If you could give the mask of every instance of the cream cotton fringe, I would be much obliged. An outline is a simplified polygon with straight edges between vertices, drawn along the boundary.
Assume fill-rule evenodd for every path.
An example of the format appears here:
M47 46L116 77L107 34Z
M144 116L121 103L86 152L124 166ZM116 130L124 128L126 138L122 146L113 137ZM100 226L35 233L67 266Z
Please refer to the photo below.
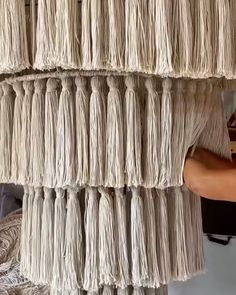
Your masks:
M234 48L236 43L235 1L225 0L81 0L45 0L31 1L28 7L25 0L0 0L0 74L16 73L29 68L28 74L35 70L46 70L50 72L12 77L1 76L0 89L0 182L20 184L24 186L20 273L26 278L36 284L49 286L44 291L57 295L99 294L108 295L162 295L167 294L167 284L174 280L182 281L204 271L204 261L200 199L195 197L183 184L182 174L186 155L190 148L203 147L230 160L230 145L226 123L224 119L220 88L230 87L235 89L235 81L220 81L211 77L236 78L236 57Z
M30 67L28 52L33 52L31 67L41 70L50 70L60 67L64 69L105 70L110 70L126 72L138 72L175 77L207 78L212 76L232 79L236 77L236 58L235 51L236 37L235 33L236 25L234 18L236 8L234 2L229 0L200 0L196 1L182 0L94 0L71 0L65 1L45 0L34 1L30 5L30 10L25 8L26 0L2 0L0 8L1 15L0 50L1 63L0 68L0 73L14 73ZM25 30L29 18L30 30Z
M114 293L114 286L119 293L130 292L130 286L134 287L133 293L149 292L174 280L182 281L204 271L204 255L203 250L200 199L195 197L183 185L182 173L186 154L192 146L201 146L230 159L230 148L226 125L223 114L219 88L213 80L201 81L149 77L133 75L109 75L105 80L106 72L98 75L76 72L67 72L25 76L6 80L1 85L1 118L3 126L1 133L0 148L5 156L2 160L1 181L18 183L24 185L21 255L21 274L36 284L50 285L51 294L77 294L83 290L94 292ZM224 140L223 146L217 131Z

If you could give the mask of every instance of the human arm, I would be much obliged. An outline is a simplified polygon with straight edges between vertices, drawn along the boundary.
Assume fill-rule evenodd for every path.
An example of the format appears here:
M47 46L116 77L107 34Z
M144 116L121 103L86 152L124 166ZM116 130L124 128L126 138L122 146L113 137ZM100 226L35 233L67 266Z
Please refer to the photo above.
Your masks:
M184 170L184 181L186 185L190 190L199 195L211 199L221 200L236 201L236 166L229 161L221 158L207 151L201 149L197 149L193 157L188 157L186 160Z

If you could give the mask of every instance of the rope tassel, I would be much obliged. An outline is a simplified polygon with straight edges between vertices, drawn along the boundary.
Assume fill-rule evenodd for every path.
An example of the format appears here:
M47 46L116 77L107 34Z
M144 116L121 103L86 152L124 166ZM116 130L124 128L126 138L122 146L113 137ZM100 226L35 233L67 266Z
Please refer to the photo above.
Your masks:
M131 244L132 266L132 284L135 286L142 286L144 282L148 279L148 268L146 248L146 236L144 220L143 200L140 194L139 189L132 187L131 189L132 193L131 204Z
M35 85L35 91L32 100L31 128L31 133L30 156L30 179L31 183L35 186L40 186L43 184L44 166L44 133L45 111L45 80L35 80L34 87Z
M56 28L55 24L56 20L56 0L38 0L38 17L36 33L36 44L37 48L35 57L34 68L42 70L48 70L53 68L56 66L55 59L55 34Z
M53 274L52 281L51 285L53 289L58 289L59 291L64 289L64 282L65 260L65 237L66 215L66 206L65 191L62 189L58 188L57 190L56 188L56 194L54 218L54 253L53 270Z
M43 284L50 284L52 279L53 271L54 246L54 201L53 192L51 188L46 188L45 186L44 191L44 198L42 214L42 220L41 243L41 280Z
M11 158L12 142L13 120L14 102L14 98L12 88L11 86L5 83L2 86L3 91L3 95L1 99L1 109L0 118L1 122L0 137L0 176L1 182L6 183L10 182L11 170Z
M34 282L41 283L41 237L42 223L43 201L43 192L42 188L35 188L35 193L32 211L32 238L31 245L32 249L31 251L32 255L31 268L31 278Z
M157 252L157 247L156 242L157 238L156 231L156 223L155 204L154 195L151 189L145 189L144 204L145 219L146 231L147 254L148 270L148 278L145 284L148 288L158 288L160 285L160 277L158 265Z
M27 256L28 254L26 250L27 250L27 240L28 222L29 222L27 216L28 218L28 207L29 191L28 186L24 186L23 204L22 209L22 219L21 238L21 254L20 269L20 273L25 276L26 276L27 268Z
M74 291L78 289L78 288L82 288L83 279L84 259L82 233L82 225L80 205L79 200L77 194L77 189L69 188L68 192L67 213L66 222L65 249L65 283L66 289Z
M97 292L99 288L99 256L98 249L99 243L98 224L99 218L98 197L98 193L96 189L92 188L86 188L85 222L86 249L85 258L84 277L84 281L83 288L88 291Z
M121 95L119 89L119 84L117 78L113 77L108 77L107 82L110 89L108 94L107 105L107 118L106 141L106 186L111 187L124 187L124 157L123 134L123 117L122 102Z
M79 26L78 19L79 21L78 8L78 0L68 0L66 1L56 1L56 62L57 66L60 66L66 68L77 68L80 64L79 35Z
M69 78L62 78L62 91L60 95L58 115L57 130L56 160L56 170L57 186L60 187L73 186L75 183L75 131L74 108L74 98L72 90L72 80Z
M44 150L45 148L44 177L43 182L46 187L52 188L56 186L56 147L57 125L58 115L59 101L57 88L58 84L56 79L49 78L47 82L47 88L45 96L45 145Z
M25 93L25 94L22 105L22 121L21 136L20 153L19 158L20 156L19 182L23 184L29 184L30 182L29 174L30 170L30 147L31 125L31 117L32 101L34 86L32 81L25 81L23 82L23 86Z
M142 181L141 164L141 118L139 98L137 94L136 83L134 76L128 76L125 79L126 88L127 87L125 95L125 109L124 114L125 126L126 140L125 144L126 150L125 161L126 183L129 186L136 186L141 185Z
M123 192L123 189L115 189L115 209L116 225L116 229L117 235L116 233L117 240L116 244L117 248L117 254L118 272L117 276L116 285L123 289L127 287L130 283L129 265L128 252L128 246L127 225L128 225L127 218L127 214L126 212L127 208L127 204L126 197Z
M157 220L156 218L157 226L156 225L157 233L157 245L158 263L160 274L160 282L163 284L168 284L171 280L171 269L170 254L169 239L168 232L169 234L168 216L167 201L166 194L164 190L157 190L156 207L156 214Z
M11 181L18 184L19 180L20 158L20 149L21 139L22 111L22 106L23 102L24 94L23 84L21 82L17 82L13 84L13 88L16 94L15 102L14 106L13 125L12 146L12 151L11 155L12 159L11 166Z
M90 99L90 118L89 125L90 131L89 129L90 139L89 143L90 159L90 182L89 180L91 186L98 186L104 184L105 162L105 146L104 142L106 126L106 115L105 98L103 93L102 88L103 81L101 77L92 77L91 81L92 93Z
M161 136L160 131L161 133L160 126L160 100L157 92L154 87L154 79L148 78L145 83L147 90L147 94L145 112L144 141L143 139L144 147L144 157L143 161L144 167L144 181L145 187L155 187L158 185L160 168L160 148Z
M164 188L170 186L171 176L172 165L171 148L172 126L172 102L171 91L172 83L170 79L164 79L162 83L163 89L162 97L161 112L161 139L162 137L161 146L161 167L159 185L160 188Z
M115 244L114 215L113 200L107 189L103 188L97 188L101 196L99 203L99 260L100 280L100 285L111 285L115 284L117 271L116 260Z
M83 77L75 77L75 83L77 87L75 99L76 115L76 136L77 158L77 175L76 184L82 186L88 184L89 170L89 152L88 148L89 138L88 134L89 114L89 95L86 89L86 79Z
M187 247L186 243L187 239L185 235L184 214L184 203L183 196L182 192L180 188L176 187L171 190L170 195L168 199L168 210L170 225L170 242L172 257L171 255L172 261L171 260L172 268L172 275L175 280L188 280L188 264L187 251Z

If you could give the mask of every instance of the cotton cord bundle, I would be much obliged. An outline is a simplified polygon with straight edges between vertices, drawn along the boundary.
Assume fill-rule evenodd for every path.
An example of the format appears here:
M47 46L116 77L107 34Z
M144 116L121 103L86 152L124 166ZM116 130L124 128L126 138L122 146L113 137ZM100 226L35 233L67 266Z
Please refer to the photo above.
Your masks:
M132 185L136 186L142 183L141 162L141 115L139 98L137 94L137 87L135 78L132 76L125 78L125 84L127 88L125 93L124 112L125 131L126 135L125 140L125 146L126 154L125 163L126 183L128 186Z
M127 202L126 197L122 189L116 189L115 192L115 201L114 199L115 207L115 215L117 238L116 244L117 256L118 267L117 276L117 285L121 288L126 288L130 283L129 262L128 251L128 247L127 224Z
M58 88L58 83L56 79L49 78L47 82L47 88L45 96L45 144L44 148L45 154L44 161L45 159L44 166L44 177L43 182L45 186L51 188L55 187L56 183L56 149L57 143L56 145L57 130L58 110L59 104L58 91L57 86Z
M32 268L32 224L33 213L34 195L34 188L30 186L29 189L29 193L27 205L28 208L26 217L27 219L27 230L25 227L26 232L25 235L26 253L26 264L25 271L23 268L23 275L28 278L31 278L32 276L31 270Z
M4 182L9 182L11 174L11 159L12 139L13 123L14 101L14 94L11 86L6 83L2 84L3 95L1 99L0 114L1 131L0 129L0 155L1 153L0 162L0 176L1 182L6 183Z
M144 183L145 187L153 187L157 186L159 181L160 160L160 151L159 147L161 139L160 118L161 113L160 112L160 100L159 95L155 88L155 83L154 79L147 79L145 83L147 90L147 94L145 110L145 114L144 121L145 119L144 132L144 137L143 141L144 145L144 157L143 161L144 169Z
M44 190L44 196L42 216L41 239L41 254L40 269L40 273L41 283L46 284L50 284L51 282L53 273L52 273L54 253L54 201L53 190L45 187ZM49 240L51 240L51 243L48 243Z
M21 137L22 117L21 118L22 111L22 107L24 95L24 91L23 86L21 82L17 82L13 84L13 88L16 94L16 96L14 106L13 125L12 144L12 148L11 175L11 181L15 183L18 183L19 179L20 159L20 153Z
M36 80L34 84L35 89L34 94L32 100L31 126L31 130L30 153L30 182L35 186L42 186L43 182L44 168L44 156L45 154L44 149L44 145L45 111L45 80Z
M38 0L38 18L36 34L36 47L37 47L34 65L34 69L35 68L42 70L54 68L56 64L55 57L55 38L54 38L56 30L55 22L56 22L56 0Z
M69 0L67 1L61 1L56 4L56 40L55 44L56 58L56 62L57 66L68 68L76 68L80 63L79 40L79 23L78 4L77 0Z
M134 286L142 286L145 282L148 277L148 267L147 254L145 244L146 235L144 223L144 210L143 201L142 197L138 188L132 188L131 211L131 243L132 267L132 282Z
M54 251L53 270L53 274L51 286L55 289L61 291L59 290L63 290L64 284L64 279L63 281L64 276L65 266L65 244L66 210L66 206L65 191L62 189L57 188L56 191L55 209L54 214L55 214L54 223L54 248L53 253Z
M65 244L65 265L64 284L66 290L71 290L75 291L79 288L82 288L83 280L84 258L84 253L82 235L82 227L81 212L77 189L70 188L67 192L68 192L67 210L66 221Z
M147 189L146 191L145 189L144 202L144 213L147 232L146 233L146 242L147 252L148 274L148 279L146 283L145 283L147 287L152 288L158 288L160 285L160 277L157 256L157 243L156 245L157 239L156 225L155 202L155 197L154 193L151 189Z
M156 207L156 211L157 233L157 237L159 237L159 239L157 239L157 244L158 264L160 265L159 270L160 268L160 282L163 284L168 284L171 280L172 273L171 272L170 250L168 234L169 233L168 214L167 204L166 191L164 190L157 190Z
M99 263L98 248L99 244L98 225L99 216L98 203L98 194L96 190L92 188L86 188L85 211L85 225L86 247L85 259L84 278L84 282L83 286L85 290L89 290L95 293L99 288Z
M116 282L117 268L116 256L115 237L115 229L114 210L113 199L108 190L103 188L99 188L100 195L101 195L99 203L99 259L100 277L99 281L101 285L112 285Z
M23 204L22 209L22 221L21 240L21 256L20 273L24 275L26 272L28 266L27 265L27 241L28 243L27 239L28 221L29 223L27 216L28 218L28 207L29 191L28 186L24 186Z
M7 0L3 0L0 4L0 13L1 11L0 20L1 18L0 25L1 29L0 38L0 56L1 60L0 71L2 73L6 73L17 72L25 69L29 67L28 52L26 32L26 25L25 4L24 0L15 1Z
M42 282L41 281L41 268L40 270L41 264L41 240L42 222L43 200L43 192L42 188L35 188L35 194L33 203L32 214L32 229L31 227L32 232L31 249L32 258L31 263L31 271L30 278L34 281L38 283Z
M123 25L125 22L125 18L124 1L122 0L108 0L109 33L109 37L108 60L108 64L109 64L111 68L116 68L121 69L124 65L124 34Z
M161 107L161 140L162 138L161 145L161 150L160 155L161 163L160 176L159 183L160 187L168 187L170 184L171 171L172 167L171 162L172 164L171 151L172 126L172 102L171 91L172 83L170 79L164 79L162 83L163 89Z
M69 185L74 185L75 181L75 130L74 107L74 96L72 90L72 80L69 78L62 78L62 90L60 95L57 126L57 137L56 141L61 144L57 144L56 151L56 169L57 187L65 187Z
M175 188L170 191L170 198L168 198L168 211L170 224L169 228L170 232L170 240L171 242L170 247L172 254L171 266L172 268L172 275L175 280L186 280L188 277L188 264L186 243L187 239L185 230L184 225L185 227L184 220L184 201L182 192L180 188Z
M106 141L106 162L105 173L106 177L105 182L106 186L117 187L124 187L124 147L123 124L123 110L121 94L119 90L119 80L114 77L108 77L107 80L108 85L110 88L108 95L107 102L107 108Z
M103 86L103 81L101 77L92 77L91 81L91 85L92 91L90 99L90 107L89 128L89 132L90 136L89 140L90 160L90 175L89 182L91 186L98 186L103 184L105 171L104 158L105 160L105 143L103 139L105 138L106 122L106 105L104 93L102 88Z
M19 177L19 182L23 184L29 184L30 182L30 177L29 173L30 165L30 149L31 127L31 119L32 101L34 86L32 81L24 81L23 84L23 89L24 87L25 94L22 105L22 119L21 136L20 151L19 158L20 156Z
M84 185L88 183L89 171L89 155L88 151L89 139L88 129L89 119L89 94L86 87L86 79L83 77L75 77L75 83L77 88L75 98L75 108L77 116L76 117L76 146L77 168L77 174L76 183L79 185Z

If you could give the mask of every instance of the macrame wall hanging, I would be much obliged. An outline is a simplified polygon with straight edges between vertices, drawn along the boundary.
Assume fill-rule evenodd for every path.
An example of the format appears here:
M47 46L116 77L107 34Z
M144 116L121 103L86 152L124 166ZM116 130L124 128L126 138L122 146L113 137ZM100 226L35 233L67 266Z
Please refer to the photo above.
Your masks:
M0 20L1 24L0 41L1 72L0 93L0 182L24 185L24 193L21 238L21 274L35 284L50 286L50 294L64 295L75 295L85 291L90 294L117 295L167 294L167 286L172 280L182 281L204 271L200 198L195 197L184 185L182 175L186 155L197 147L203 147L230 160L230 146L221 98L221 89L227 83L215 77L235 78L235 28L234 13L236 8L233 0L83 0L41 0L28 2L24 0L1 0L0 5Z

